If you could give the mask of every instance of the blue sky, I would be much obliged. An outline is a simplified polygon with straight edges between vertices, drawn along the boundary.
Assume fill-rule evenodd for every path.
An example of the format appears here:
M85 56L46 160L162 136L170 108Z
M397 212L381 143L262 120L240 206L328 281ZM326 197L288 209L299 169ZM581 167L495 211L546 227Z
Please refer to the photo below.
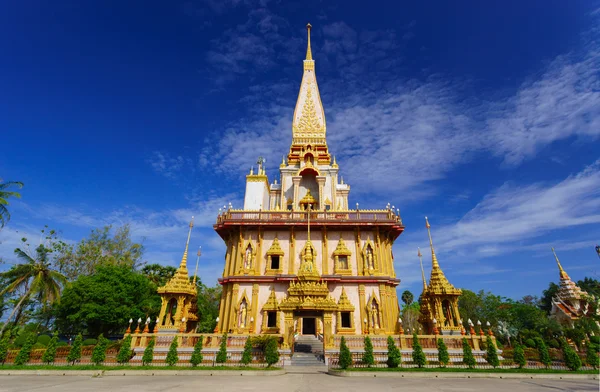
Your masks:
M389 202L400 208L406 229L393 247L400 288L420 292L417 246L422 247L427 274L430 262L424 216L429 216L436 252L445 273L456 286L473 290L484 289L515 298L538 294L559 276L549 247L555 246L565 269L575 279L599 275L600 262L593 249L600 240L600 1L412 2L375 2L209 0L201 1L92 1L80 3L31 1L5 2L0 6L0 140L0 179L24 181L23 199L12 203L13 220L0 233L0 254L10 266L13 250L23 235L35 238L44 224L59 230L66 241L79 241L94 227L131 223L135 239L144 240L147 261L178 265L190 216L197 216L191 247L203 246L200 272L205 283L214 283L223 269L224 247L212 228L219 207L230 202L241 208L245 175L259 155L267 157L267 172L272 180L291 140L291 118L302 74L307 22L313 23L312 50L327 120L330 151L336 155L344 180L351 185L350 206L359 201L361 208L382 208Z

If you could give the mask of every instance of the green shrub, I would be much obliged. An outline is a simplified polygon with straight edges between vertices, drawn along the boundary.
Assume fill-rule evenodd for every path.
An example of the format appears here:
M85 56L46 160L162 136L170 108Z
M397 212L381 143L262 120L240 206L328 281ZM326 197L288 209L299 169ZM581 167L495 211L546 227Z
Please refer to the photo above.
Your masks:
M93 338L89 338L84 340L83 339L82 346L87 346L96 345L98 342L98 340Z
M598 369L598 368L600 364L600 359L598 355L598 353L600 350L600 346L594 343L590 340L588 343L586 351L586 361L588 365L593 367L594 369Z
M346 343L345 339L346 338L342 336L340 344L339 361L339 365L341 369L347 369L347 368L352 366L352 357L349 349Z
M526 364L526 361L523 348L521 345L517 344L516 343L513 354L513 359L514 363L518 365L519 369L523 368Z
M242 356L240 363L247 365L251 363L252 361L252 356L253 346L252 339L248 338L245 343L245 344Z
M34 333L26 331L22 331L14 340L12 344L14 348L20 348L24 346L24 345L28 340L31 336L34 336L34 343L36 342L37 338Z
M540 362L547 368L551 365L552 361L549 354L548 349L544 341L540 338L536 338L535 340L536 346L538 350L539 358Z
M56 355L58 339L58 334L56 331L49 341L46 349L42 356L42 362L47 363L45 364L50 364L54 362Z
M268 342L265 349L265 359L267 363L268 367L269 367L279 362L279 357L278 344L276 339L272 337Z
M558 349L560 348L560 344L558 340L556 339L552 339L548 342L548 346L551 348Z
M591 342L597 345L600 345L600 336L594 335L596 336L591 336L590 339Z
M47 335L43 334L45 335L39 335L37 339L36 343L40 344L44 346L48 346L49 343L52 338L51 336Z
M190 363L195 367L202 363L203 357L202 353L203 345L203 336L201 335L196 343L194 347L194 350L190 359ZM251 339L247 339L248 342Z
M370 338L367 334L364 338L364 351L362 359L362 362L368 366L369 367L373 366L375 363L374 355L373 350L373 346Z
M565 364L570 370L575 371L579 369L582 365L580 357L576 353L565 340L563 340L562 347Z
M387 366L390 368L397 368L400 364L402 360L400 351L396 345L394 340L392 336L388 336L387 341L388 351Z
M176 336L173 339L168 351L165 361L169 366L174 366L178 361L179 360L177 350L178 344L178 340Z
M70 362L72 365L81 358L82 346L82 335L78 334L74 340L68 355L67 358L67 362Z
M125 364L129 362L132 356L132 351L131 346L132 338L131 334L128 334L123 340L120 348L116 358L117 362L121 364Z
M37 342L32 346L32 350L36 350L45 349L46 347L46 346L40 343L37 343Z
M106 357L106 351L109 344L110 343L108 339L104 338L103 334L100 334L97 340L98 343L95 346L92 353L91 361L97 365L101 364L105 361Z
M446 346L442 338L438 338L437 342L438 354L438 360L440 367L445 367L448 365L449 361L449 354Z
M529 338L525 340L525 345L530 348L534 348L536 347L534 339L530 338Z
M5 337L0 340L0 363L3 365L6 360L8 354L9 342L9 337L6 333Z
M216 357L216 362L219 363L225 363L227 360L227 335L225 332L222 337L219 350Z
M145 366L151 364L153 360L153 355L155 344L155 337L152 337L148 343L147 347L145 349L143 354L142 361L143 366Z
M466 338L463 338L463 363L469 367L471 369L475 367L476 362L472 352L472 350Z
M496 368L500 364L496 348L491 338L492 337L488 335L486 339L486 343L487 347L486 350L486 361L494 368Z
M414 363L420 368L427 364L425 363L427 362L426 357L423 351L422 347L419 342L418 337L416 333L414 333L413 338L413 347L412 358Z
M57 347L61 347L68 346L68 343L63 341L58 341L57 343Z
M22 365L26 364L29 360L31 351L32 351L34 345L37 338L34 334L30 334L27 340L21 348L14 361L14 365Z

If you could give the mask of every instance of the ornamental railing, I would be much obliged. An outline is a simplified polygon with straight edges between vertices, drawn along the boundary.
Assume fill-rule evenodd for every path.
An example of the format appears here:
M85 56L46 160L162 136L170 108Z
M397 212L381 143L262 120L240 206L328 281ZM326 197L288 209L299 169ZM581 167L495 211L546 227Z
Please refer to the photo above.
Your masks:
M372 222L393 223L402 225L402 220L400 216L391 210L358 210L336 211L311 211L310 213L305 211L251 211L228 209L217 216L217 224L228 222L251 222L253 221L281 223L290 222L307 222L309 213L311 223L338 222L358 223L365 222Z

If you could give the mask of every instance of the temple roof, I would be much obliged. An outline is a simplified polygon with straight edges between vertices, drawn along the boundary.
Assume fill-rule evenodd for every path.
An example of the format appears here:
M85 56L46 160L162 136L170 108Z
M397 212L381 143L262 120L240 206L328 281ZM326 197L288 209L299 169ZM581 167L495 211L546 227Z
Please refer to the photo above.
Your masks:
M457 289L448 281L439 265L434 249L431 236L430 229L430 225L426 216L426 228L427 226L432 256L432 267L429 284L425 292L430 295L432 294L435 295L445 294L450 295L459 295L463 292L459 289Z
M187 262L188 250L192 227L193 227L193 216L189 226L189 230L184 252L180 264L173 277L163 286L157 289L159 294L186 294L195 296L197 292L194 284L190 281L187 266Z
M559 289L557 293L557 297L564 301L579 300L583 298L588 293L582 290L573 282L569 276L563 268L553 248L552 249L553 253L559 269L560 282L559 283Z

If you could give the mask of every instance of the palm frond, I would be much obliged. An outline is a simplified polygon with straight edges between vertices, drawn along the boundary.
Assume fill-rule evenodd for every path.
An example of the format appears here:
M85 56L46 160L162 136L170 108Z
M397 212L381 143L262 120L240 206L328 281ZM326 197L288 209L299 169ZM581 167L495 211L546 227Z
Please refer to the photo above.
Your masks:
M24 261L24 262L34 264L35 262L35 260L25 252L19 248L18 248L14 250L14 252L18 258Z
M8 182L0 183L0 190L2 190L14 185L15 186L16 186L20 189L25 185L21 182L15 181L10 181Z

